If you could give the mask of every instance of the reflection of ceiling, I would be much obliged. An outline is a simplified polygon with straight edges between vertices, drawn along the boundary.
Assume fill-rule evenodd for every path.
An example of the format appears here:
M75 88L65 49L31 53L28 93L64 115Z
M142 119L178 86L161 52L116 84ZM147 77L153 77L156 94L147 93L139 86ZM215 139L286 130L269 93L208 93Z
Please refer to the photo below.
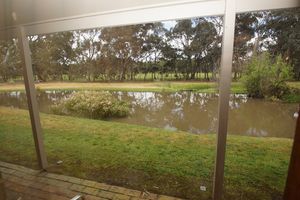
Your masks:
M64 18L73 16L84 15L92 13L104 12L142 6L147 6L163 2L160 0L100 0L1 0L0 8L2 8L1 13L6 13L7 21L9 25L18 24L23 24L54 19L60 18ZM13 21L11 13L15 12L17 16L17 21L15 22ZM182 0L164 0L163 3L174 2L178 2ZM3 25L1 23L1 28Z
M28 34L48 33L53 32L80 29L107 26L112 26L147 22L165 20L212 15L223 15L225 0L135 0L73 0L0 0L0 30L6 28L13 26L26 24L25 28ZM237 4L237 12L241 12L270 9L293 7L299 6L299 0L236 0Z

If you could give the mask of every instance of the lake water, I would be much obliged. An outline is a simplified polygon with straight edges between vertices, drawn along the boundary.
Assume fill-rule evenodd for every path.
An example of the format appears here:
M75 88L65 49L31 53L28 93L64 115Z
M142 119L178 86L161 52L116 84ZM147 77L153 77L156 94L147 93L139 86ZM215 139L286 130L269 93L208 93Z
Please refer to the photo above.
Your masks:
M196 134L215 133L217 125L218 94L197 93L185 91L183 92L168 93L150 92L112 92L117 98L131 102L131 111L129 117L108 120L161 128L172 131L179 130L185 131ZM272 137L293 138L295 129L296 119L294 115L298 108L298 104L289 104L249 98L245 95L239 94L235 94L230 96L229 127L229 134L243 135L261 137ZM50 107L54 102L68 97L73 91L47 91L45 92L38 92L38 99L40 112L51 113ZM0 93L0 105L5 106L11 106L19 108L27 108L26 96L24 92L7 92L5 93Z

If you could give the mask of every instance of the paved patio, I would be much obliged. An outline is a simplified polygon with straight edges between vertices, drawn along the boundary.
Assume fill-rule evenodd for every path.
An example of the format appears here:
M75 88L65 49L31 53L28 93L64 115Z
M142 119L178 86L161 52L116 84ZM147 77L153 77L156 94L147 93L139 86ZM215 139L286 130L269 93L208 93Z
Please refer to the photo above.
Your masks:
M0 161L0 170L2 174L2 178L4 181L4 189L6 194L6 198L10 200L69 200L80 193L84 200L135 200L139 199L154 200L180 200L180 199L163 195L159 195L147 192L134 190L92 181L81 179L73 177L38 171L21 166L7 163Z

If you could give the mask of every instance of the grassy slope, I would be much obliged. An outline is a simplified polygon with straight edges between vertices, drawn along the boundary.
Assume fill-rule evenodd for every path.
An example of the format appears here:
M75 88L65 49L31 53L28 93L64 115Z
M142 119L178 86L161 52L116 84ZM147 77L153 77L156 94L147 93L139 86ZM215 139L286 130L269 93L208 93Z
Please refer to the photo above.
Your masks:
M216 92L217 88L217 83L213 82L182 82L176 81L178 82L134 82L112 83L91 83L61 82L57 82L37 83L36 87L43 90L61 90L59 89L66 90L72 90L76 89L80 90L84 89L99 90L106 90L129 91L167 91L171 92L183 90L192 90L202 92ZM0 91L9 91L24 90L24 84L19 83L13 84L6 83L2 83L0 86ZM245 92L240 83L232 83L232 92L237 93L241 93Z
M159 129L111 122L45 114L41 114L42 125L44 133L46 149L49 161L52 165L48 170L84 178L88 178L138 189L146 189L154 192L174 195L191 199L208 199L211 192L215 147L215 135L194 135L183 132L171 132ZM270 199L280 196L283 190L289 159L290 150L292 141L288 139L264 138L259 138L240 136L229 136L227 153L226 170L226 199ZM17 163L32 167L36 166L34 151L28 112L23 110L0 107L0 160ZM199 192L199 184L208 186L208 192ZM57 160L63 160L63 164L59 166L54 165Z
M169 81L167 82L135 82L111 83L81 82L57 82L37 83L36 88L43 90L98 90L121 91L137 91L166 92L173 92L185 90L191 90L197 92L209 93L213 93L218 92L217 82L193 82ZM24 84L18 83L14 84L4 83L0 83L0 92L24 90ZM233 82L231 85L231 93L247 93L241 82ZM300 94L291 94L284 97L282 101L293 103L300 102ZM288 84L292 87L300 90L300 82L289 82Z

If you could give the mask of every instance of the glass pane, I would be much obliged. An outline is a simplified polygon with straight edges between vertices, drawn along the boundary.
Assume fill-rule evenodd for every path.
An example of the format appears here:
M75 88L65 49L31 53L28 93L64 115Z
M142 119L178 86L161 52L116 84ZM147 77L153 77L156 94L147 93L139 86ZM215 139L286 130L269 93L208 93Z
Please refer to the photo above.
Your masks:
M20 58L19 50L17 46L17 40L14 39L9 41L0 41L0 160L6 162L27 166L33 168L37 168L37 163L34 143L32 134L29 114L27 106L27 98L24 89L23 75L22 74L23 71Z
M292 143L294 134L300 93L299 94L298 81L299 62L297 54L299 54L299 8L290 10L266 11L252 13L238 14L236 18L236 26L233 71L233 82L231 88L229 123L229 133L226 156L225 186L226 188L225 199L281 199L285 184Z
M155 194L191 199L211 199L213 171L214 167L218 97L217 89L222 33L222 17L206 17L202 18L118 27L111 27L33 36L29 38L32 55L35 83L47 156L49 163L47 171L139 190L144 197L149 197ZM8 105L23 107L22 99L18 98Z

